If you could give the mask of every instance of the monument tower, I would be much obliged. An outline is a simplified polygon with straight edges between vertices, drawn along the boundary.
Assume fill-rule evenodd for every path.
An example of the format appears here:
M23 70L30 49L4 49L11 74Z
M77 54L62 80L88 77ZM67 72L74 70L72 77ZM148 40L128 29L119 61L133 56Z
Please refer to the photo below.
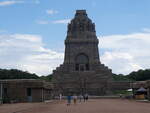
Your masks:
M99 58L99 54L98 45L99 42L97 38L95 28L95 24L89 19L85 10L77 10L75 16L68 25L68 29L66 38L65 43L65 55L63 64L56 68L57 69L53 71L53 78L52 80L54 84L55 91L59 93L61 93L65 95L70 92L78 94L85 93L87 93L91 95L106 95L110 93L111 92L109 86L108 82L111 81L112 77L112 73L110 69L102 64L101 63Z

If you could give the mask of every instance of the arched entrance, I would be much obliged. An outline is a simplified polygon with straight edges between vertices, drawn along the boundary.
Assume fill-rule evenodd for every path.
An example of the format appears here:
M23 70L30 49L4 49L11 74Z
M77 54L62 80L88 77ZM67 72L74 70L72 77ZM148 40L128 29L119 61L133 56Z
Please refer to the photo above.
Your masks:
M75 70L78 71L88 71L89 69L89 60L88 56L82 53L80 54L78 54L75 59Z

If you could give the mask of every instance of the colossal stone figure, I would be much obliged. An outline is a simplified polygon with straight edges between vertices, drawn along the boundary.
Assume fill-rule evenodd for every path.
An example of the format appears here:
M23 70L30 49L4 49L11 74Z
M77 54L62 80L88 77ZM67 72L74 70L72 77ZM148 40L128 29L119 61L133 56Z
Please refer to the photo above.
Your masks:
M90 95L106 95L111 93L111 91L108 82L112 81L112 73L110 69L102 64L101 63L99 57L98 44L99 42L96 35L95 28L95 24L89 19L85 10L77 10L75 16L68 25L67 38L66 36L65 45L65 52L64 63L58 67L53 72L53 77L52 81L54 85L55 92L57 93L61 93L65 95L70 92L78 94L82 94L87 93Z

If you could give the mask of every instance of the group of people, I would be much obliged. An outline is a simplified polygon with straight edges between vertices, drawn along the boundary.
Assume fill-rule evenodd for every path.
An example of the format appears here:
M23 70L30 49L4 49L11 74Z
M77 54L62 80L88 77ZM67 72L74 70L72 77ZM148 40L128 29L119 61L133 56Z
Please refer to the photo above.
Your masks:
M72 95L68 95L67 98L67 105L70 105L72 102L73 99L73 103L76 104L79 99L79 102L82 102L83 99L84 102L88 100L88 94L80 95L77 96L75 93L72 97Z

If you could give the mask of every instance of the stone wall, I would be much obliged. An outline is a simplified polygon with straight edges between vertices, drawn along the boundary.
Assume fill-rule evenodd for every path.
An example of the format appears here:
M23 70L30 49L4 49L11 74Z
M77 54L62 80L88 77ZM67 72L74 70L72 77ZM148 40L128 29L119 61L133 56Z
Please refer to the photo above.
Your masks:
M133 84L129 81L112 81L110 82L109 83L110 88L111 86L112 91L126 90L130 89L131 88L133 87L131 85Z
M37 80L29 80L31 79L27 80L24 79L20 80L0 80L0 86L2 83L3 95L3 99L6 99L4 100L11 102L9 101L22 102L39 102L50 99L52 94L51 95L52 91L52 85L49 83L43 82L45 81ZM30 93L32 94L29 94Z

